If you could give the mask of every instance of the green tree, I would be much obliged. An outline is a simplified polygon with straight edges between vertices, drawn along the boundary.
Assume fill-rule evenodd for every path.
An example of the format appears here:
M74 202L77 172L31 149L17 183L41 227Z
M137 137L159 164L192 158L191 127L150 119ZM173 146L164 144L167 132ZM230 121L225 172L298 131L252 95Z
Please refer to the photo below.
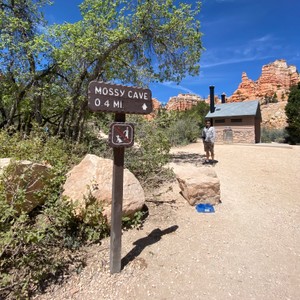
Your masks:
M201 101L196 105L194 106L189 110L185 112L186 118L190 118L194 120L197 124L199 127L199 128L204 126L204 122L206 114L209 112L209 106L205 101Z
M44 68L43 62L46 58L46 53L49 50L40 32L40 28L45 24L41 11L41 7L48 3L50 0L41 0L37 1L27 0L3 0L0 4L0 58L1 68L0 72L1 80L0 109L1 111L0 128L6 125L17 125L17 127L25 127L31 123L33 118L41 125L41 116L40 112L42 99L39 92L39 88L43 79L52 72L52 67L48 67Z
M197 19L200 11L200 2L194 5L182 3L172 0L111 1L105 0L85 0L80 6L82 20L72 24L67 23L46 28L41 10L42 6L50 2L46 0L7 0L1 2L0 19L1 82L2 88L0 103L0 126L12 125L29 130L34 120L41 126L47 125L54 134L65 135L79 141L91 115L87 108L87 87L89 82L96 79L146 87L150 82L169 80L178 82L187 75L196 75L199 71L199 59L202 51L200 23Z
M209 105L203 101L201 101L190 109L182 112L177 112L177 116L170 125L168 129L168 134L170 141L172 145L177 145L186 144L194 142L199 138L201 130L203 126L205 117L209 110Z
M288 102L285 108L285 110L287 117L288 126L286 127L289 137L288 139L290 143L294 144L296 143L300 143L300 83L297 84L299 85L291 87L290 93L288 98Z
M199 72L199 60L202 49L200 25L196 18L199 13L199 4L194 8L188 4L175 5L176 1L165 0L143 1L131 1L119 0L115 1L93 0L86 0L80 6L83 19L76 23L59 25L54 27L52 33L56 40L56 48L53 54L53 59L57 62L64 77L67 88L66 104L59 130L76 139L81 136L81 131L88 116L86 112L86 94L88 82L96 79L145 86L152 82L168 80L180 81L186 74L195 75Z

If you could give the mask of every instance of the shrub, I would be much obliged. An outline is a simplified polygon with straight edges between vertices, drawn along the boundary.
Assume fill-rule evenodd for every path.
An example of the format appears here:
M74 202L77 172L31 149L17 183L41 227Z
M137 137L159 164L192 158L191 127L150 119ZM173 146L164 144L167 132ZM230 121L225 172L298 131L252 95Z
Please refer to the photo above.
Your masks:
M191 119L191 120L183 118L178 120L171 125L167 132L170 142L172 146L185 145L196 141L200 134L199 135L200 130L198 125L195 120Z
M209 106L203 100L190 109L185 111L168 111L170 112L163 111L158 115L155 121L159 128L163 128L172 146L177 146L195 142L200 135L201 129L203 127L205 116L209 110Z
M125 166L139 179L142 184L147 181L148 182L155 178L161 177L160 181L163 181L165 172L163 167L169 160L170 143L164 130L160 129L154 122L142 121L135 128L135 146L126 150L125 161Z
M41 212L37 214L37 210L29 214L17 211L15 207L20 205L24 200L25 190L18 189L13 196L14 201L14 205L7 203L5 186L7 186L6 179L6 171L1 179L0 208L2 212L0 221L1 225L0 236L0 254L1 258L0 269L0 282L1 286L0 295L9 299L21 299L29 297L32 292L36 290L43 281L54 275L64 268L67 258L63 255L62 246L66 231L69 230L67 224L71 224L70 220L72 219L71 208L64 206L64 203L51 206L51 211L48 207L47 214Z
M0 156L18 159L28 159L38 162L49 162L52 166L51 171L52 175L45 183L43 190L38 192L36 196L44 198L45 205L35 208L31 213L20 212L17 208L24 202L26 190L21 185L12 189L9 179L14 172L15 165L10 165L0 177L0 299L27 299L33 293L44 288L50 280L57 280L69 271L80 269L84 264L84 259L77 250L83 243L98 242L108 233L107 223L102 215L102 209L92 201L87 201L87 208L82 220L73 215L73 206L61 198L61 191L65 178L65 174L71 165L76 162L83 153L84 149L83 145L75 145L53 137L49 137L42 132L32 132L30 137L23 137L18 134L10 134L5 131L0 131ZM9 191L13 200L13 204L6 199Z
M122 217L122 225L123 229L127 230L129 229L136 228L140 229L142 226L145 218L148 214L148 210L146 206L143 207L145 208L140 211L135 212L132 218L128 217Z
M263 127L262 129L261 136L261 142L265 143L276 142L281 143L285 142L287 133L285 129L272 129Z

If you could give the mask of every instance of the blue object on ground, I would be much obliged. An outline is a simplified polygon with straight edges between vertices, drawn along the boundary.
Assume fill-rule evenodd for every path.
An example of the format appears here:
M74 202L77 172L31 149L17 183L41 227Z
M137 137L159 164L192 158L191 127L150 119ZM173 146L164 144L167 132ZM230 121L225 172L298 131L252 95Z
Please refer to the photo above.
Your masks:
M202 213L213 213L215 212L214 207L210 204L197 204L196 207L197 212Z

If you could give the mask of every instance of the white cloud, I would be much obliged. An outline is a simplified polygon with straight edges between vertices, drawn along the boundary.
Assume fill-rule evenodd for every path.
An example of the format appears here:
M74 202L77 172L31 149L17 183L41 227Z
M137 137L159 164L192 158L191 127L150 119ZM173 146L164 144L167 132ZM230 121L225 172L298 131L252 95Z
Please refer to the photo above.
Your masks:
M169 81L167 82L160 83L160 84L169 88L175 89L186 92L187 93L196 94L196 93L192 91L192 90L181 85L177 84L174 82Z
M284 47L281 45L280 40L270 34L265 35L246 41L237 41L233 44L229 42L228 44L221 47L217 47L209 48L203 53L201 61L201 68L208 68L223 65L235 64L236 63L253 61L271 58L275 57L279 55L279 53L281 57L285 51Z
M261 43L262 42L268 42L273 41L273 39L272 35L268 34L266 35L253 40L253 42Z

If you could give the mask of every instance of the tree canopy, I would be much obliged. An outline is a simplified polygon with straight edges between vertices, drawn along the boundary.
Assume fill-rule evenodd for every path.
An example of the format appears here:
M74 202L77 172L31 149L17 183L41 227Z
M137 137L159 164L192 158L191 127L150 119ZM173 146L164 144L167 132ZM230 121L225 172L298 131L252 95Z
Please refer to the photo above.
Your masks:
M49 4L49 0L1 0L0 5L0 53L1 73L0 86L0 128L12 125L19 130L29 131L34 121L41 126L47 126L54 134L65 135L76 140L80 139L85 125L91 114L87 109L87 87L89 82L95 79L145 87L151 82L174 81L179 82L187 75L197 75L199 71L199 60L203 49L201 41L200 23L198 19L201 3L189 4L171 0L141 0L135 1L117 0L113 1L103 0L84 0L80 6L82 18L78 22L47 26L42 13L42 7Z
M300 83L297 84L299 85L291 87L290 93L288 98L288 102L285 109L286 112L288 125L286 129L289 135L289 142L293 144L298 143L300 143Z

